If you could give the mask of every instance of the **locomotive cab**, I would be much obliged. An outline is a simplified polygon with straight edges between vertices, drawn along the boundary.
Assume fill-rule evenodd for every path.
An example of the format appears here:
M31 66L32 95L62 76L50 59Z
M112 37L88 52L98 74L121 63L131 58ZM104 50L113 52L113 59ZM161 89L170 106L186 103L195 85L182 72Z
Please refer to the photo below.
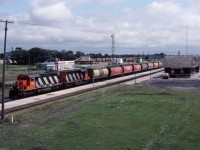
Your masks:
M14 84L11 88L9 94L10 98L14 98L23 97L26 93L27 95L27 92L35 89L36 87L35 79L32 77L28 75L19 75L17 78L17 79Z
M35 82L34 78L33 78L28 75L19 75L16 82L15 81L15 86L18 87L19 90L31 90L35 88Z

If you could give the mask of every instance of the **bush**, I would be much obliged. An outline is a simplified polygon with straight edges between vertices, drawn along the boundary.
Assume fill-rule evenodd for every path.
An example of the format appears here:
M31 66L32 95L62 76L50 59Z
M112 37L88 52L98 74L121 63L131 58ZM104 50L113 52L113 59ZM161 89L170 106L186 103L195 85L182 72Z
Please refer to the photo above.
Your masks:
M34 67L30 67L26 70L29 71L33 71L42 70Z

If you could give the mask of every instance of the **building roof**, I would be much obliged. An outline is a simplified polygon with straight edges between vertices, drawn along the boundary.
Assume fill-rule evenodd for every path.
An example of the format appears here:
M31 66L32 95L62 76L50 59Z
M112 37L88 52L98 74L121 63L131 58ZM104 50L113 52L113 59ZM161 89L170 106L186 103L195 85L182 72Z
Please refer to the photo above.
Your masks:
M185 56L179 55L181 56L166 56L166 57L163 63L164 68L172 68L176 69L183 68L194 68L198 66L199 66L200 62L200 57L198 56Z
M92 61L94 60L89 57L91 56L83 56L79 58L74 61Z

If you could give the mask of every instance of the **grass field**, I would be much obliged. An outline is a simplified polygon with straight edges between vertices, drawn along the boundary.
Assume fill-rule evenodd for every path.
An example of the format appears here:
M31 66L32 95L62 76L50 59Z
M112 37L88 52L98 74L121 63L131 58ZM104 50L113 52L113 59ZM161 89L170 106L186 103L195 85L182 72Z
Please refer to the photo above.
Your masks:
M20 74L24 74L36 72L41 72L41 70L37 70L36 71L35 66L30 66L30 67L26 65L9 65L7 66L6 64L5 69L5 85L6 93L8 93L8 89L10 89L10 87L17 78L18 75ZM3 67L2 63L1 65L0 63L0 85L1 85L2 81ZM1 90L1 86L0 86L0 90ZM0 94L1 96L1 92Z
M148 149L157 150L163 149L176 150L195 150L200 149L200 99L199 101L200 93L198 90L190 91L158 90L137 85L131 86L125 86L121 85L115 87L103 89L97 92L90 93L84 96L72 98L66 101L61 102L38 107L29 111L25 111L14 114L14 124L9 123L9 121L0 124L0 150L29 150L33 149L64 150L150 150ZM12 117L9 114L8 118Z
M31 66L29 70L29 66L25 65L6 65L5 68L5 80L6 82L10 82L15 81L18 75L21 74L32 72L33 72L34 69L32 69L36 67L32 66ZM0 81L2 81L2 74L3 70L3 66L1 63L0 68Z

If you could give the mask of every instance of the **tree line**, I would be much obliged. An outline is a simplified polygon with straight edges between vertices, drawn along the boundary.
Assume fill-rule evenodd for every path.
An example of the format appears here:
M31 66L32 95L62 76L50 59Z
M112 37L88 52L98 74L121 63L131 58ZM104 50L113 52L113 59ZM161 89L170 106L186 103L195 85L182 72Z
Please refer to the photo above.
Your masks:
M67 50L60 50L62 51L44 49L36 47L34 48L29 49L31 50L26 50L21 48L17 48L14 50L6 54L6 58L9 59L14 62L14 61L21 65L34 65L37 63L47 62L56 61L63 61L74 60L82 56L88 55L92 57L93 58L97 58L110 57L108 54L102 55L101 53L95 54L92 53L88 54L83 53L85 52L77 51L74 54L74 52L70 50L66 51ZM3 54L1 52L0 56L1 60L3 58Z
M17 48L14 50L8 53L6 53L6 57L14 62L17 62L17 64L24 65L34 65L37 63L47 62L56 61L63 61L74 60L82 56L86 56L87 55L91 57L92 58L111 58L111 55L106 54L102 55L101 53L94 54L94 53L85 54L84 52L78 51L74 52L70 50L66 51L67 50L60 50L62 51L44 49L36 47L34 48L29 49L31 50L26 50L21 48ZM120 58L135 57L142 58L146 60L151 59L157 59L164 58L165 54L163 53L159 53L161 54L145 55L141 55L137 54L137 55L132 54L120 55L114 56ZM3 58L3 54L1 52L0 56L1 60Z

